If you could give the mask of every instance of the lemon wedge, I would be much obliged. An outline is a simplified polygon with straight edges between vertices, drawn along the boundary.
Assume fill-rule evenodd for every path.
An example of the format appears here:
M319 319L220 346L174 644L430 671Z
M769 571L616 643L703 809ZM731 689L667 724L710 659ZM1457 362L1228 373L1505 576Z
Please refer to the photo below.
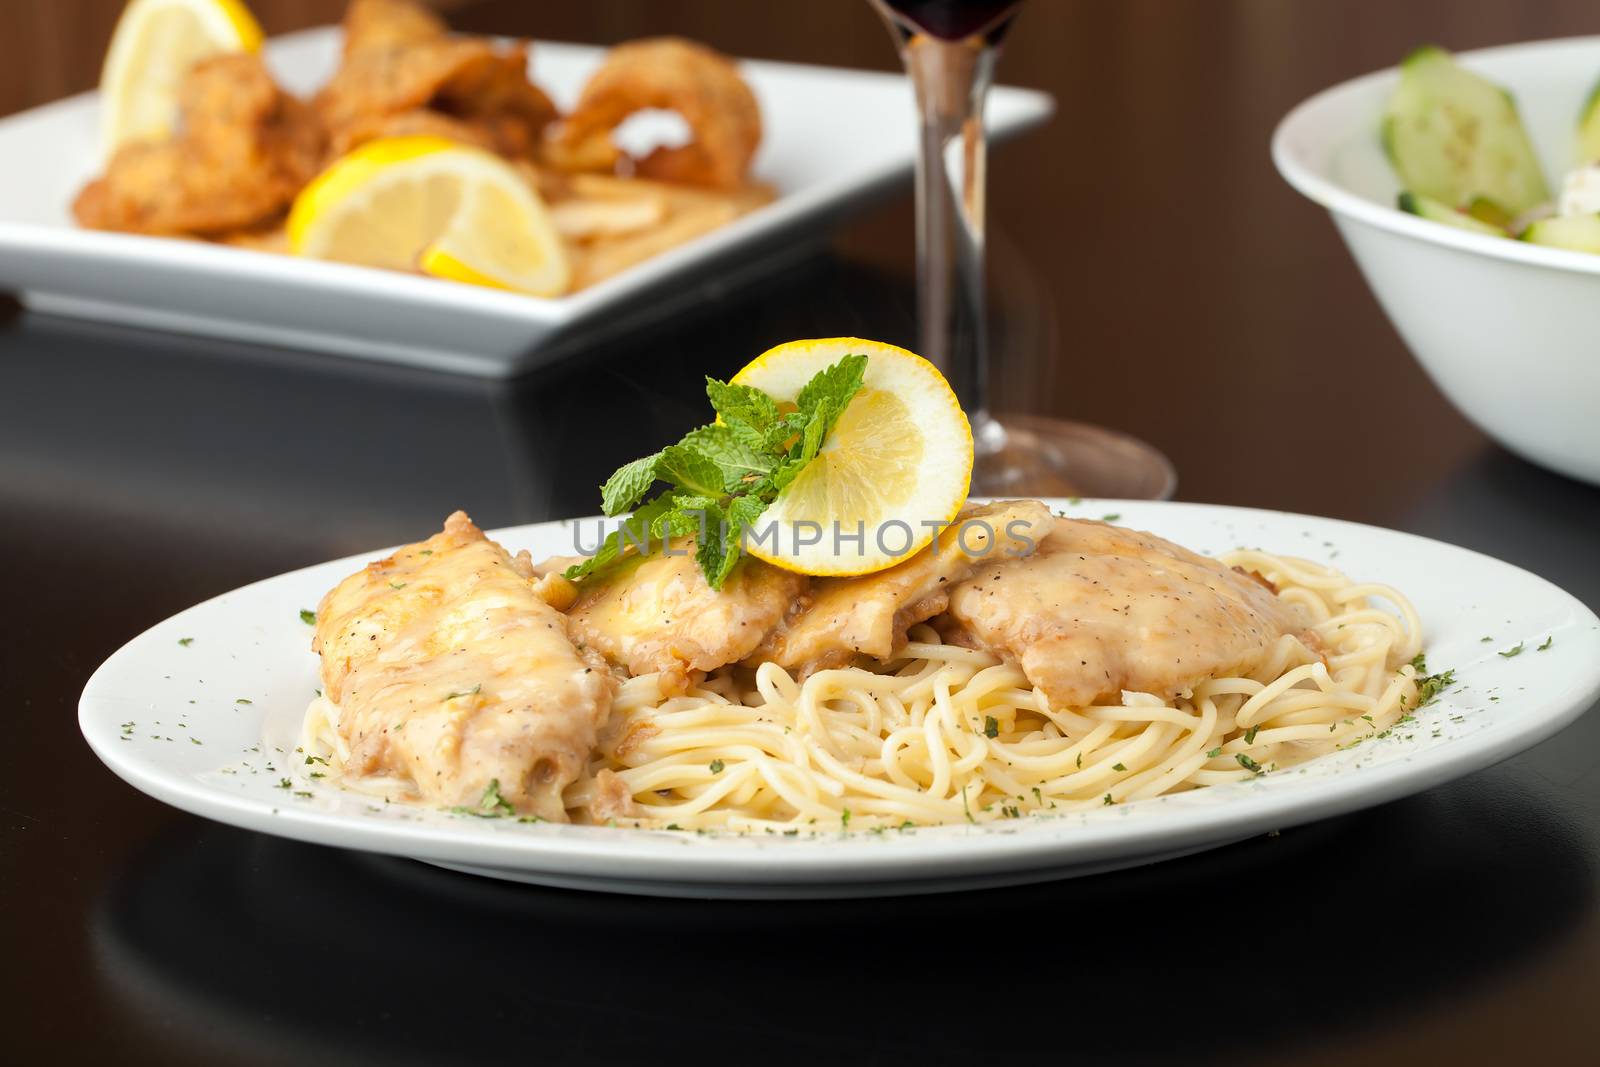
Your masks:
M295 254L389 269L424 272L437 277L542 296L558 295L569 286L571 272L565 249L540 197L516 169L491 153L439 137L415 136L372 140L334 163L303 190L291 209L286 231Z
M904 561L930 543L941 525L952 521L966 500L973 464L973 443L968 421L947 381L930 362L902 348L856 337L793 341L767 351L735 375L732 382L760 389L780 402L793 401L812 376L849 354L868 356L862 387L842 414L815 459L768 506L745 544L745 551L776 566L815 576L843 576L873 573Z
M260 50L265 36L249 10L238 0L131 0L118 21L103 67L101 81L101 145L107 158L120 146L131 141L164 139L172 134L178 120L178 95L183 78L197 61L219 53Z

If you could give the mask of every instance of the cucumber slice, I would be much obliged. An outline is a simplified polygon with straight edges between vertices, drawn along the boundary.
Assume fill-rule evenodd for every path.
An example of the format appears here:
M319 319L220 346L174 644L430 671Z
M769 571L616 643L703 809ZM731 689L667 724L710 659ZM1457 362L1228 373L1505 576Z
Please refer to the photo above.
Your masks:
M1398 205L1400 210L1427 219L1472 232L1503 237L1509 236L1504 227L1491 225L1462 211L1458 211L1439 201L1421 194L1407 191L1399 194Z
M1583 215L1547 218L1533 223L1521 235L1522 240L1539 245L1600 254L1600 215Z
M1579 161L1585 163L1600 160L1600 81L1588 93L1580 115L1578 136L1579 142Z
M1448 52L1428 45L1413 52L1402 62L1400 83L1386 106L1382 135L1385 149L1407 188L1447 204L1465 204L1475 197L1487 197L1515 216L1551 198L1544 176L1512 98L1506 91L1459 66Z
M1476 195L1461 209L1468 215L1477 220L1504 231L1509 230L1515 216L1502 205L1486 197Z

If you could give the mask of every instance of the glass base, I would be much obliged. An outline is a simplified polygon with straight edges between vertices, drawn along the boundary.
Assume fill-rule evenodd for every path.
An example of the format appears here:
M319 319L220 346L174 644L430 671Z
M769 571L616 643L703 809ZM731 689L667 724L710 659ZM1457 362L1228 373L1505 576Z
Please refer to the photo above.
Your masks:
M971 494L990 497L1098 497L1128 499L1170 499L1177 485L1176 469L1162 453L1134 437L1097 426L1040 416L1010 414L974 422L975 458Z

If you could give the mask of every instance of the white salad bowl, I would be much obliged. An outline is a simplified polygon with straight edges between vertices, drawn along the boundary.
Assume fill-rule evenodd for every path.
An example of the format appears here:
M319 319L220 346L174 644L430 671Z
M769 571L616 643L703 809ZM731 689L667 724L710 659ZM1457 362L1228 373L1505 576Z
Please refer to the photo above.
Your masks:
M1278 126L1271 146L1276 167L1294 188L1328 210L1379 302L1435 383L1468 418L1499 442L1528 460L1600 485L1600 255L1543 247L1459 229L1401 212L1395 204L1401 186L1379 143L1379 116L1400 75L1393 69L1347 81L1300 104ZM1513 92L1553 190L1576 160L1576 128L1581 106L1600 74L1600 36L1505 46L1460 54L1460 63Z

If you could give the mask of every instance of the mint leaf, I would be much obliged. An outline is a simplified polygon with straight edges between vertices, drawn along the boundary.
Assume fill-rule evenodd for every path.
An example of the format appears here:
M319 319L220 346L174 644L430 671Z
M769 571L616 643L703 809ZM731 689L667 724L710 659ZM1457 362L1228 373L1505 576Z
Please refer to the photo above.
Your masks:
M633 509L657 479L656 468L662 456L661 451L631 462L618 469L601 488L603 514L607 516L614 516Z
M868 360L868 356L856 354L846 356L836 363L815 375L800 392L796 399L798 410L809 419L821 413L824 417L821 434L825 437L861 387Z
M690 432L679 442L679 446L696 451L715 462L721 471L723 480L723 489L728 492L737 492L769 473L777 461L765 448L762 439L757 437L754 444L729 424L712 424Z
M714 460L690 447L674 445L663 450L656 465L656 470L659 477L672 483L680 488L701 496L719 497L723 492L723 479L721 470Z
M741 422L758 431L763 431L778 419L778 409L775 401L765 393L752 387L721 382L708 376L706 380L706 391L713 408L726 423Z
M824 401L821 409L812 416L807 424L800 440L791 452L791 458L799 461L802 467L816 457L827 430L830 406L828 402Z
M699 533L706 521L704 517L708 512L722 513L720 502L715 498L675 492L668 494L671 500L671 508L651 523L650 531L653 538L673 537Z
M697 539L696 559L711 588L719 591L737 559L739 550L736 537L730 541L727 517L720 506L715 506L714 510L709 508L703 512L704 524Z
M605 538L596 554L578 564L568 568L563 576L569 580L580 579L616 560L623 552L625 531L628 545L645 543L656 518L672 509L673 500L671 496L664 494L636 509L631 517L619 524L618 528Z

